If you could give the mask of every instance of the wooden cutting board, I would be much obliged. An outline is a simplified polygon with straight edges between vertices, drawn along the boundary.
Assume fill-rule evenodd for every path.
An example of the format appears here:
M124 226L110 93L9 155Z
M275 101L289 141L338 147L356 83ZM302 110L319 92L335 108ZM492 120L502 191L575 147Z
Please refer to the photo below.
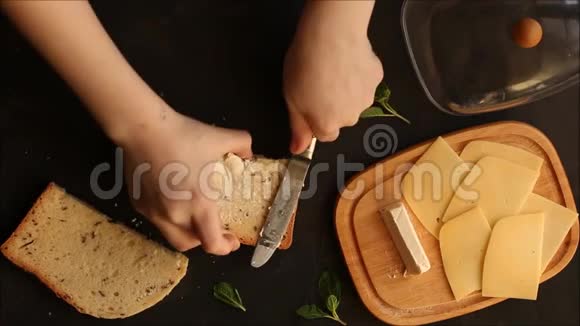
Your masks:
M378 209L394 201L397 196L394 185L408 169L429 147L434 139L403 151L376 164L353 178L339 197L335 213L335 223L341 248L351 275L360 297L369 310L377 317L387 323L399 325L411 325L435 322L466 314L500 302L506 299L482 297L480 290L459 301L455 301L444 273L438 242L421 224L409 209L409 214L432 265L428 272L418 276L404 277L404 266L387 230L378 214ZM538 155L545 160L534 192L576 211L573 195L565 172L556 150L551 142L541 131L527 124L509 121L479 126L442 136L458 154L472 140L487 140L519 147ZM541 277L542 282L556 275L570 262L577 248L579 239L579 225L576 221L553 259ZM538 300L542 299L540 290Z

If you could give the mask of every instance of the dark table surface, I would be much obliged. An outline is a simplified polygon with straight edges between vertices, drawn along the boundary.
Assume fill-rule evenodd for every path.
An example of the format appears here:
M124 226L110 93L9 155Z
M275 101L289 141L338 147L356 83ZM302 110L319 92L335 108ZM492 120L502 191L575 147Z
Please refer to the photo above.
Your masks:
M318 191L314 197L301 202L296 222L294 243L290 250L277 253L265 267L257 270L248 266L252 249L247 247L227 257L210 257L198 249L188 253L190 265L188 274L170 296L157 306L127 320L103 321L79 314L32 277L0 257L0 325L56 324L179 325L333 325L330 321L303 321L293 311L300 305L318 300L316 286L320 273L327 269L337 271L344 284L340 315L352 325L380 325L358 298L339 248L333 224L333 210L338 192L336 165L338 154L343 154L346 161L368 165L378 160L366 152L363 145L365 130L377 123L387 123L396 130L400 149L448 132L483 123L502 120L521 120L536 126L550 137L560 154L578 204L579 184L579 91L574 88L533 104L506 111L471 117L455 117L439 112L426 98L414 73L404 45L399 20L401 1L382 1L376 6L370 30L371 40L384 65L385 79L393 90L392 103L413 122L410 126L395 120L368 120L344 131L336 142L318 146L314 161L330 163L331 170L318 177ZM249 129L253 136L255 152L277 157L287 155L289 130L281 89L281 64L302 6L300 1L102 1L95 4L96 11L120 48L144 79L176 109L204 121L222 126ZM90 192L89 174L98 163L112 161L114 149L68 88L18 35L4 18L0 18L0 239L6 239L48 182L55 181L109 215L127 222L136 216L124 193L111 200L100 200ZM579 264L577 255L564 271L541 286L538 301L510 300L484 310L441 323L452 325L499 325L514 324L579 325ZM249 310L243 314L215 301L210 295L212 283L221 280L229 281L238 287ZM139 229L157 238L156 232L145 223Z

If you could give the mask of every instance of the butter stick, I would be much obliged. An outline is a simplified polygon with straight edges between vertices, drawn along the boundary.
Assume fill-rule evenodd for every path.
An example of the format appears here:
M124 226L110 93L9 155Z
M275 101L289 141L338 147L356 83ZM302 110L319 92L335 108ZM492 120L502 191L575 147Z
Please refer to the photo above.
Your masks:
M379 210L380 214L405 265L406 269L406 274L411 275L416 275L421 274L429 270L431 266L428 258L421 244L405 207L402 202L398 201Z

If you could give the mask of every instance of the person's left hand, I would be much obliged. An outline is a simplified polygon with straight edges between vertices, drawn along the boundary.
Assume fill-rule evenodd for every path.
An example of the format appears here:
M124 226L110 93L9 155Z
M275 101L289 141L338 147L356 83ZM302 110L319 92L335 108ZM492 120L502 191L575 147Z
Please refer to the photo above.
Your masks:
M208 253L216 255L226 255L240 247L239 241L233 233L223 228L216 202L207 191L206 185L210 182L204 175L204 171L213 171L215 163L220 161L226 153L235 153L247 159L252 156L250 133L244 131L220 128L203 123L176 112L162 101L163 118L133 126L121 144L126 151L125 160L125 172L127 184L134 207L155 225L174 248L180 251L185 251L200 245Z

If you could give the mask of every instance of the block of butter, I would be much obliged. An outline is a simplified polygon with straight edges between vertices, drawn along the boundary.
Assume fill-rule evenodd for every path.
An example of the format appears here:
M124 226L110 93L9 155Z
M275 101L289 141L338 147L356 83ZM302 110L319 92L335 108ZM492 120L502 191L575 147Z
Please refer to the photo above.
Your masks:
M421 244L414 228L408 214L407 210L402 202L398 201L380 209L380 214L404 263L406 270L405 274L410 275L416 275L421 274L429 270L431 266L428 258Z

